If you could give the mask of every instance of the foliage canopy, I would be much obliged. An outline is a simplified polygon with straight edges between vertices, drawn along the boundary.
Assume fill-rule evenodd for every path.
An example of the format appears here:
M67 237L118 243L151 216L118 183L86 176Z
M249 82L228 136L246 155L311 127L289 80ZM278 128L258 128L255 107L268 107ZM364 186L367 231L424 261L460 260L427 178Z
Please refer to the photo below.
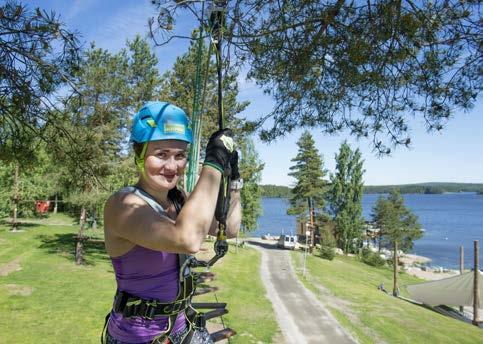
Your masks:
M362 229L364 222L362 214L363 176L363 162L360 151L357 148L354 152L347 143L343 142L339 149L339 153L335 155L336 165L336 169L335 174L331 176L331 187L328 196L330 207L334 217L335 227L335 235L338 245L345 253L352 252L356 252L361 243Z
M398 243L398 248L405 252L411 251L413 245L413 241L422 237L423 235L417 216L410 211L404 204L404 200L398 190L394 189L387 198L382 196L377 201L373 210L373 219L380 230L383 245L394 247L394 243Z
M246 63L249 78L253 79L276 101L273 111L253 122L250 126L259 128L262 140L271 140L291 132L298 127L317 128L329 134L347 130L353 135L370 139L375 150L382 154L389 154L392 146L409 145L411 120L415 117L423 121L429 131L441 130L457 109L470 110L482 88L480 67L482 63L481 45L482 37L478 1L427 0L419 1L408 0L400 1L370 0L365 1L275 0L236 0L232 1L211 1L227 5L224 34L228 47L225 51L225 60ZM164 1L153 1L158 15L150 20L152 37L162 36L161 44L180 36L178 31L175 37L176 18L179 12L190 12L205 25L209 26L208 16L202 16L203 1ZM272 124L267 128L262 125L269 119Z
M56 15L39 9L31 10L26 6L17 1L9 0L0 6L0 49L2 57L0 61L0 161L24 160L28 162L34 155L32 154L39 139L49 142L51 138L45 130L49 127L55 127L58 135L63 135L70 139L71 145L75 140L63 125L63 118L57 108L57 97L61 88L65 94L70 92L70 75L78 68L79 56L79 48L76 34L67 30ZM52 149L61 148L53 145Z

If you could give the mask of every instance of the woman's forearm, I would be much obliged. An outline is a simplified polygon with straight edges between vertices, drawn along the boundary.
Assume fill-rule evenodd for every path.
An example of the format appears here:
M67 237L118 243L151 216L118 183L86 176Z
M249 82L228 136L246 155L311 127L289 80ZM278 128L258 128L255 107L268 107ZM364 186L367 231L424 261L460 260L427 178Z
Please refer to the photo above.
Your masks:
M237 236L239 231L242 218L242 212L241 203L240 190L230 191L230 204L229 211L227 217L227 225L226 234L228 238L233 238Z
M181 232L187 245L193 253L197 252L210 228L215 210L220 182L221 176L220 172L209 166L204 166L199 179L193 191L190 195L177 218L176 223L177 230Z

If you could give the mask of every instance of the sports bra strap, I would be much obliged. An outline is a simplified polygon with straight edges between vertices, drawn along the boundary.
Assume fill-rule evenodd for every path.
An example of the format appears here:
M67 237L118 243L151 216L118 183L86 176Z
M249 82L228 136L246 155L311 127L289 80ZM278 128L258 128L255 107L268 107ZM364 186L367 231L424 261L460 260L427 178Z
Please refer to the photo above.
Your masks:
M132 193L136 195L145 201L154 210L159 214L163 216L168 216L168 214L166 210L154 199L155 198L143 190L135 186L128 186L120 190L120 192L125 192Z

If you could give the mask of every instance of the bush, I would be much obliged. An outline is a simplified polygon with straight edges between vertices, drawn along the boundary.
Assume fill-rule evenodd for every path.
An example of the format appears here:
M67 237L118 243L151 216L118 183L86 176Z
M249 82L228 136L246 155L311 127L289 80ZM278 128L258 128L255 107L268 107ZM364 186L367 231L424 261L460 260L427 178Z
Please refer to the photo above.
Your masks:
M336 245L335 240L331 232L327 230L326 230L321 233L321 243L319 251L319 256L324 259L331 260L333 260L335 256L335 249Z
M335 251L334 247L331 247L327 245L322 245L320 248L319 254L321 258L329 260L333 260L335 256Z
M361 256L361 260L365 263L371 266L380 267L385 265L385 259L382 258L377 252L373 252L369 249L365 247L365 248L362 249Z

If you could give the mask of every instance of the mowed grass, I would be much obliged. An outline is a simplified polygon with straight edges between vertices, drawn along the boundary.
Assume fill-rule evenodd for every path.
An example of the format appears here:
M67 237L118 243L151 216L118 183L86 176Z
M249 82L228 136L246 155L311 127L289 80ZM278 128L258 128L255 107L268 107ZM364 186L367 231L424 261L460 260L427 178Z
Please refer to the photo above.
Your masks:
M230 339L232 343L277 343L276 339L280 334L271 303L266 297L266 292L261 281L259 269L261 258L259 251L249 248L238 248L236 254L234 246L230 246L230 252L215 264L211 270L215 275L215 280L206 284L219 288L218 292L201 295L195 298L195 302L227 302L228 314L223 316L224 325L235 330L238 334ZM206 243L206 247L212 248L212 243ZM212 251L207 256L212 257ZM221 318L216 318L219 323Z
M377 286L382 282L388 292L392 293L392 270L388 268L377 268L369 266L351 257L338 256L332 261L325 260L315 256L307 256L307 270L306 279L301 274L301 269L303 265L303 254L299 252L293 252L292 257L300 279L308 288L312 290L346 329L361 343L472 343L483 343L483 331L469 324L444 316L425 308L388 295L378 290ZM420 279L401 273L399 277L399 285L419 283ZM400 288L403 294L405 294L404 288Z
M0 343L99 343L100 335L106 314L110 309L115 288L115 279L109 258L105 252L103 243L88 243L86 247L86 266L77 266L74 262L75 239L77 232L77 226L67 225L42 225L41 222L22 225L20 232L12 233L7 226L0 226ZM239 254L229 253L212 271L216 273L216 280L208 283L221 289L215 294L220 302L227 302L230 313L224 316L225 325L234 329L239 333L231 342L236 343L269 343L279 332L271 306L265 295L259 275L259 257L256 251L248 249L239 249ZM213 301L214 294L210 294L195 298L195 302Z

